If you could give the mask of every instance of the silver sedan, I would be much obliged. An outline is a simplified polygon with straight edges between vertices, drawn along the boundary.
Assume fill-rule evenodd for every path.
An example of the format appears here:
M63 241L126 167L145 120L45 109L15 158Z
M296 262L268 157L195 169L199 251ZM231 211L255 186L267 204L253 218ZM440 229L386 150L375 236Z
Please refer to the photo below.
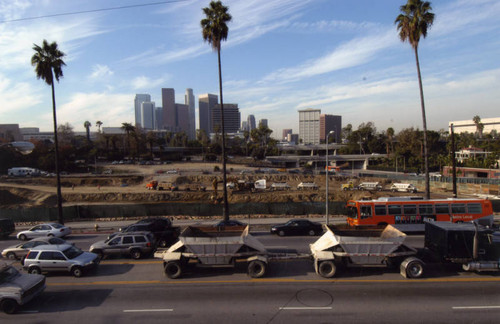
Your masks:
M71 234L71 229L63 225L56 223L49 223L45 224L40 224L33 227L28 230L19 232L16 237L21 240L25 240L40 237L45 237L49 236L58 237L64 237Z
M39 238L36 238L26 242L11 246L3 250L1 254L3 258L7 258L11 260L21 259L26 256L31 249L40 245L45 245L50 244L54 245L61 244L71 244L63 239L56 237L43 237Z

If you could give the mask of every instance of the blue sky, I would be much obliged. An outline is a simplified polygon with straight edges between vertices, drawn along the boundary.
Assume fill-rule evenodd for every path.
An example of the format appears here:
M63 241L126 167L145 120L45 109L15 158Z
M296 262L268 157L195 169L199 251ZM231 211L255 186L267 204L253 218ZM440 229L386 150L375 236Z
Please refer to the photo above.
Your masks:
M280 136L283 128L291 128L298 134L298 109L320 108L323 113L343 116L343 126L350 122L356 129L361 122L373 121L380 132L391 126L397 131L407 127L423 128L414 53L410 45L399 40L394 21L404 0L225 0L233 19L229 26L229 36L222 48L224 103L238 103L243 121L251 113L258 119L267 118L276 138ZM148 3L160 0L0 0L0 75L0 124L17 123L22 127L39 127L44 132L52 129L52 106L49 86L37 79L30 63L33 43L41 44L44 39L57 42L61 50L67 54L64 77L56 87L58 122L71 124L76 131L82 131L84 121L102 121L104 127L120 126L124 122L134 122L133 101L136 93L150 93L157 106L161 105L161 88L175 88L176 102L183 103L185 88L192 88L196 96L206 93L218 94L217 56L203 40L199 23L203 17L202 8L208 6L209 0L176 1L164 4L31 20L11 21L15 19ZM446 129L449 120L467 120L478 114L481 118L500 117L500 0L440 0L432 2L435 21L426 39L421 40L419 50L429 130Z

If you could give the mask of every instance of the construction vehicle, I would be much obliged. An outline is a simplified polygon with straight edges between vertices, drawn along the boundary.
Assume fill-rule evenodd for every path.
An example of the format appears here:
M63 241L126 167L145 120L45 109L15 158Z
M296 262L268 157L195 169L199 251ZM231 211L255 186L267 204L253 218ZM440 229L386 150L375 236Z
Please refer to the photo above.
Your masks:
M157 186L157 190L165 190L176 191L178 190L178 186L175 184L171 182L167 181L160 181Z
M290 190L291 188L291 186L287 184L289 183L283 182L275 182L271 184L270 189L272 191L283 191Z
M481 225L476 222L466 223L436 222L426 222L425 227L425 249L441 262L448 262L460 264L465 271L500 271L500 231L489 226L485 226Z
M253 278L260 278L265 276L270 261L298 259L310 259L310 254L286 253L269 253L261 242L249 233L249 226L219 226L201 227L189 226L179 235L179 241L166 250L158 250L154 253L154 257L162 259L163 263L164 274L169 278L173 279L180 278L188 270L198 267L234 267L238 264L246 263L247 271L248 275Z
M401 275L406 278L417 278L422 277L424 270L424 263L416 257L417 250L403 243L407 235L390 225L383 227L363 229L342 228L324 225L326 232L315 242L309 245L314 261L314 266L316 273L325 278L330 278L335 276L338 268L373 266L387 266L391 267L399 265Z
M146 184L146 189L151 190L156 190L158 185L158 181L154 180L150 181L150 182Z
M298 190L318 190L319 188L317 184L313 182L302 182L298 184L297 187Z
M345 191L350 190L356 190L357 188L352 181L347 182L349 183L343 184L341 186L341 190Z
M376 191L380 191L383 189L382 185L378 182L361 182L357 187L358 190Z

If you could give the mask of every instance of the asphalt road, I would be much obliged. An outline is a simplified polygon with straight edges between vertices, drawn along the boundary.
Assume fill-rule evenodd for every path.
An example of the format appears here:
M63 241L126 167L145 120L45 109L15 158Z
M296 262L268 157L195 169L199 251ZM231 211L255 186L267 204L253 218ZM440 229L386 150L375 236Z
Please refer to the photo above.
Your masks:
M154 323L158 322L189 323L350 323L355 322L378 323L443 323L447 322L470 323L496 323L500 314L500 276L489 274L464 273L457 268L439 265L428 265L426 278L417 280L404 279L397 270L382 268L354 268L345 270L332 280L322 278L315 273L311 261L307 260L272 262L264 279L250 279L243 264L234 269L198 269L185 273L182 279L172 280L164 277L161 261L151 258L136 261L125 257L104 259L96 271L78 279L66 273L47 274L47 290L38 298L21 308L18 314L9 316L0 312L0 322L5 323L89 323ZM254 234L270 250L295 251L299 253L308 253L308 244L313 242L319 237L277 237L264 232L258 232ZM107 234L73 234L67 239L85 250L95 241L105 238ZM423 246L423 235L407 237L407 244L417 247ZM12 239L0 241L0 249L20 241ZM20 269L20 263L13 264Z

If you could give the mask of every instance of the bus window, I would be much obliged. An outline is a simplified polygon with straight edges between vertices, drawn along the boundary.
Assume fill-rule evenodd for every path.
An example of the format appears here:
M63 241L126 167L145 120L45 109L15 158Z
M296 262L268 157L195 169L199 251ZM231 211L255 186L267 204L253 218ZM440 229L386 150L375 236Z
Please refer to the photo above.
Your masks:
M451 208L452 214L465 214L466 212L465 208L465 204L459 204L453 203L455 204L451 204Z
M369 218L372 217L372 211L371 206L361 206L360 211L361 209L361 219Z
M419 205L419 214L422 215L432 215L433 213L433 206L428 204L421 204L423 205Z
M375 210L375 215L378 216L383 216L387 215L386 206L384 205L376 205L374 206Z
M470 203L468 204L467 205L468 213L475 214L482 214L482 207L480 203Z
M436 214L449 214L449 208L448 204L436 204L435 206Z
M391 215L400 215L401 213L401 205L388 205L388 214Z
M416 205L403 205L404 214L407 215L416 215L417 211Z
M347 216L350 218L357 219L358 217L358 212L356 207L349 206L347 209Z

